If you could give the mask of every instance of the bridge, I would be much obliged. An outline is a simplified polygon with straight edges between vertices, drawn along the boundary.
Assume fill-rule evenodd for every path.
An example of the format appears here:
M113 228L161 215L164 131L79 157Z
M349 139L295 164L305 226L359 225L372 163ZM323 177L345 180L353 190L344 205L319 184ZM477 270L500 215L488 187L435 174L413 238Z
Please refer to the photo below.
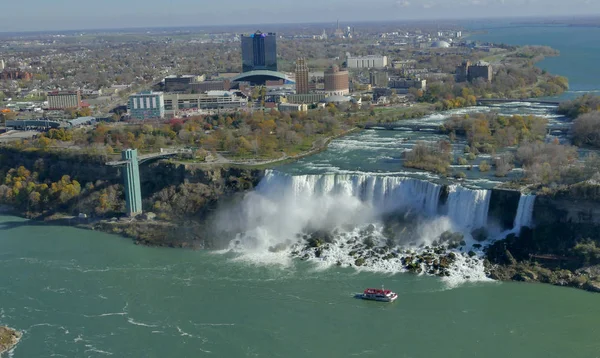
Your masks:
M142 164L144 162L155 159L171 157L176 155L180 153L189 152L185 149L169 150L163 150L161 147L161 152L156 153L152 153L138 156L137 159L138 164ZM131 160L122 160L118 161L105 162L105 165L110 166L123 166L129 163Z
M477 99L477 105L494 104L510 103L519 102L537 104L555 105L558 106L562 102L550 100L534 99L485 99Z

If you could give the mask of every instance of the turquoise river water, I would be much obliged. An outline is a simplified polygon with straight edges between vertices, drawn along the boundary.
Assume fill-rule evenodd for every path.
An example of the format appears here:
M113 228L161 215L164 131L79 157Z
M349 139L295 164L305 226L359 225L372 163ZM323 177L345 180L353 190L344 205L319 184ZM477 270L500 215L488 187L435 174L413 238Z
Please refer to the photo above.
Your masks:
M11 356L19 357L326 357L379 356L410 357L600 357L598 318L600 314L597 295L581 291L534 284L484 282L467 284L451 289L447 283L435 278L404 274L390 275L337 268L320 270L307 263L297 262L288 267L266 266L235 260L232 256L203 252L134 246L129 240L105 234L69 228L40 226L12 217L0 217L0 249L0 322L25 331L25 337ZM367 286L378 286L383 283L399 292L399 300L393 304L381 304L353 299L352 294Z

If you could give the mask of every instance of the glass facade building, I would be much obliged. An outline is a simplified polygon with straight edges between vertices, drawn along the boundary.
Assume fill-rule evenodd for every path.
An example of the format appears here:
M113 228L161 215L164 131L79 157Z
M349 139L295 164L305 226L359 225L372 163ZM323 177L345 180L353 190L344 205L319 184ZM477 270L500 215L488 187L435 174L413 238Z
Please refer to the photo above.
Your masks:
M257 31L256 33L249 35L242 35L241 39L242 43L242 68L243 72L247 72L257 70L263 70L278 71L277 58L276 33L264 33Z

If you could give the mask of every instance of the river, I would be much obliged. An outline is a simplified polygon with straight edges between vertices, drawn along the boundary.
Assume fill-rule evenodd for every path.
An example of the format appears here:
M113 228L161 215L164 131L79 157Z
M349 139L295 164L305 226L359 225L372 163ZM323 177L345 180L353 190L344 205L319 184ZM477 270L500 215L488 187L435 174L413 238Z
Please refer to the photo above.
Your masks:
M402 168L401 153L419 140L439 140L437 133L369 130L335 140L327 151L278 168L240 206L236 222L223 213L223 225L240 224L245 235L237 240L245 247L213 252L143 247L133 245L130 240L107 234L64 227L48 226L9 216L0 217L0 302L0 323L25 332L21 343L6 356L15 357L342 357L363 356L428 357L600 357L600 331L596 322L600 314L599 295L541 284L500 283L487 280L477 262L468 265L466 258L454 265L448 278L407 274L391 263L354 268L340 245L320 258L303 261L290 258L289 251L269 252L266 247L293 239L302 225L338 224L345 229L338 235L358 236L351 226L373 226L374 236L379 232L377 206L421 210L425 216L419 235L425 245L427 232L464 228L470 230L486 223L491 199L487 189L502 180L474 171L467 171L466 188L452 186L445 203L440 202L441 178ZM549 106L510 104L497 107L469 108L419 119L435 125L452 114L494 110L506 113L546 115L551 124L563 121ZM365 288L383 285L399 293L399 300L391 305L356 300L353 295ZM535 198L523 195L513 215L516 228L531 220L531 209ZM572 90L595 89L578 80L571 81ZM564 66L552 72L569 75ZM585 42L578 42L582 53L586 53ZM460 140L454 150L461 151ZM588 71L596 71L594 62ZM520 30L525 37L529 30ZM473 242L466 242L475 251Z
M600 314L597 295L581 291L534 284L483 282L463 285L451 290L446 282L426 276L378 274L343 268L320 270L308 263L296 262L287 267L254 264L214 253L134 246L129 240L101 233L61 227L42 226L12 217L0 217L0 256L0 321L25 332L24 338L11 356L18 357L302 357L394 356L399 357L599 357L600 347L597 318ZM399 300L392 305L355 300L352 295L363 287L385 284L399 292Z

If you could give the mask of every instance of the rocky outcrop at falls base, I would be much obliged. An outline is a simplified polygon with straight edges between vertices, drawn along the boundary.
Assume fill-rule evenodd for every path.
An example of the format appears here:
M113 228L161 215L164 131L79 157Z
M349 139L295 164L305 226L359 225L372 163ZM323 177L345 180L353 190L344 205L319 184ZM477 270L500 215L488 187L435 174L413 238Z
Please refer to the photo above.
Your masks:
M445 232L430 246L423 244L419 246L414 245L400 246L393 239L382 236L372 224L359 233L339 232L335 230L331 232L321 230L299 236L299 242L282 244L269 248L273 252L281 251L291 246L291 256L304 260L329 262L341 267L349 267L396 272L404 271L416 274L424 274L442 277L449 277L455 269L456 264L460 261L464 266L473 268L478 265L479 260L475 252L466 250L462 234ZM472 277L462 277L468 281Z
M600 186L592 183L581 183L546 195L537 195L534 208L534 229L523 228L518 236L511 233L505 240L497 241L486 249L486 266L492 279L547 283L555 285L573 287L600 293L600 209Z
M494 265L486 260L485 265L491 279L504 281L537 282L566 287L571 287L600 293L600 276L598 273L600 266L595 266L583 268L575 271L571 271L566 269L549 269L536 262L517 262L507 265ZM510 256L509 251L506 256Z
M7 327L0 326L0 354L8 351L15 347L18 343L22 336L20 332Z

